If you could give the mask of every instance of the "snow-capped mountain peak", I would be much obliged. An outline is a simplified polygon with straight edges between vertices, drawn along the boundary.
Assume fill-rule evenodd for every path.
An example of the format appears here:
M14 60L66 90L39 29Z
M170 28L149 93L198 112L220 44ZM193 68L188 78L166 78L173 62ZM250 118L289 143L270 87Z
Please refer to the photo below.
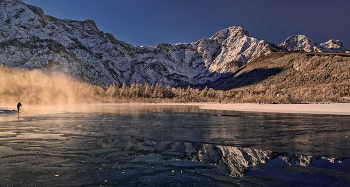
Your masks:
M332 39L324 43L319 44L323 47L326 48L327 48L329 52L346 52L350 50L346 48L340 40L334 40Z
M198 47L197 51L203 52L203 59L206 65L211 71L224 73L237 70L240 67L247 63L249 59L258 54L262 51L268 48L267 42L250 37L248 31L247 31L241 27L234 27L236 26L221 30L208 39L203 39L198 42Z
M300 50L300 51L311 52L321 52L325 51L322 47L313 40L309 38L308 38L304 35L293 35L288 38L278 46L281 47L289 51Z
M220 42L228 38L235 38L239 37L243 35L249 37L249 35L248 31L243 28L244 27L239 26L239 27L234 26L222 30L214 34L210 39L212 40L216 40Z

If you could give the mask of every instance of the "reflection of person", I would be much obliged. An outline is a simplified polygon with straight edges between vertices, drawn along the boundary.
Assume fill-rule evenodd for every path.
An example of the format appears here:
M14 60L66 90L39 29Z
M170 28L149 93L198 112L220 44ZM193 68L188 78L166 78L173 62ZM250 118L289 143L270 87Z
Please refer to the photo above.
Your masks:
M17 105L17 110L19 114L20 111L20 107L22 107L22 105L20 101Z

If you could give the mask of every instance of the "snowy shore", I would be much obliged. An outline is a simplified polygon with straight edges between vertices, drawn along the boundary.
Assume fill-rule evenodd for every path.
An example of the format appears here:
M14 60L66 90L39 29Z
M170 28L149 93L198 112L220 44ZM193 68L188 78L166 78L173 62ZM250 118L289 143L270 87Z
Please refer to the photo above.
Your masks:
M249 112L262 112L285 113L295 113L316 114L322 114L345 115L350 115L350 103L336 103L314 104L257 104L245 103L243 104L199 104L201 109L220 110L242 111Z
M292 113L315 114L320 114L341 115L350 115L350 103L319 103L297 104L267 104L245 103L228 104L208 103L155 103L157 104L149 103L127 103L133 105L188 105L199 106L200 109L215 110L243 111L244 112L259 112L282 113Z

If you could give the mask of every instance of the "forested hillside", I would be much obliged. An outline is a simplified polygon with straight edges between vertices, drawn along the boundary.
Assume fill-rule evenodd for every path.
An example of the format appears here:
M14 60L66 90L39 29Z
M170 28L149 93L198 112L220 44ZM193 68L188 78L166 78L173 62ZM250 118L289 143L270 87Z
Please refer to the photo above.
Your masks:
M14 71L3 63L1 70L0 84L1 90L0 102L11 103L20 101L32 104L55 104L103 102L210 102L233 103L295 103L318 102L346 102L350 101L350 55L345 53L316 53L294 52L271 52L271 51L253 60L232 74L228 81L223 79L216 82L218 90L208 87L201 89L195 89L190 86L186 88L175 88L158 84L153 85L135 83L130 86L113 84L107 89L99 86L74 80L64 75L55 73L44 73L40 71L18 70Z

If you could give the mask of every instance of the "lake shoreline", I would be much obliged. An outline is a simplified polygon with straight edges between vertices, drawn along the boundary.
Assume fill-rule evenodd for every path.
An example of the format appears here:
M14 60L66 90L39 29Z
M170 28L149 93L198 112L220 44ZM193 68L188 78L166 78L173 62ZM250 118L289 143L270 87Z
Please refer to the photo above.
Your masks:
M318 114L341 115L350 115L350 103L316 103L294 104L268 104L246 103L233 103L229 104L209 103L121 103L119 104L134 105L184 105L199 106L200 109L211 110L223 110L234 111L249 112L284 113L291 113L312 114Z
M64 111L71 106L96 105L136 105L173 106L197 106L201 109L206 110L236 111L245 112L252 112L275 113L289 113L312 114L339 115L350 115L350 103L316 103L294 104L268 104L246 103L226 103L222 104L216 103L92 103L94 104L68 105L62 108L58 107L54 110L48 110L45 112ZM0 108L0 117L7 117L18 113L8 108ZM46 108L47 106L43 107Z
M278 113L293 113L314 114L318 114L341 115L350 115L350 103L331 103L309 104L253 104L246 103L242 104L204 104L200 106L201 109L224 110L236 111L253 112L257 112Z

